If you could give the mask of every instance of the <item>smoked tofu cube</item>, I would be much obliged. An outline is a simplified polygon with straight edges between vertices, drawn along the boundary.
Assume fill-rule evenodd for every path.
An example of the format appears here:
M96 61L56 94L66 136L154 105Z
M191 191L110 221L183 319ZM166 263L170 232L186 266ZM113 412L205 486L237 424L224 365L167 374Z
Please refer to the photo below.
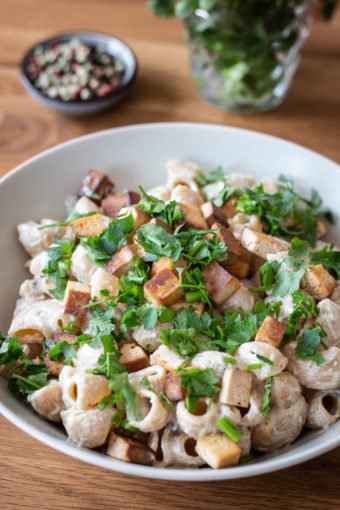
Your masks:
M220 305L224 303L231 295L239 289L241 285L239 281L226 270L215 261L206 266L203 272L203 278L209 295L214 302Z
M181 301L171 305L171 309L177 312L182 309L188 309L192 307L194 308L200 318L202 316L205 310L205 304L201 302L194 302L190 303L185 301Z
M301 288L310 294L316 299L321 301L321 300L325 299L331 295L337 286L337 282L330 273L326 270L322 264L320 264L307 269L307 270L301 281Z
M225 435L221 433L205 435L198 438L195 449L198 455L212 468L217 469L234 466L238 464L240 459L241 451L240 447Z
M106 264L106 270L111 274L119 278L124 274L126 274L134 268L134 261L135 253L133 249L129 246L124 246L116 252Z
M164 386L164 392L167 397L172 401L177 402L183 400L185 397L185 391L183 387L181 385L181 378L179 377L174 377L173 373L168 373L165 379Z
M236 199L230 198L220 207L220 209L227 219L230 219L234 217L237 213L237 212L234 205Z
M147 301L158 306L162 305L167 306L172 304L179 300L183 299L183 291L179 285L179 279L167 268L163 269L150 279L144 286L144 296Z
M275 347L279 347L284 335L285 331L285 324L270 316L269 316L264 319L262 324L258 330L254 341L268 343Z
M120 356L119 360L122 365L126 368L127 372L134 372L140 370L149 366L149 358L142 348L136 344L130 343L126 343L121 346L120 351Z
M83 307L90 303L91 297L91 289L90 285L73 281L68 281L65 292L64 299L64 313L74 315L78 317L84 317L87 313L87 309Z
M247 278L248 275L250 270L250 266L249 262L240 259L234 263L230 265L226 263L221 263L232 275L239 279L242 279Z
M266 260L268 254L277 253L288 249L289 245L286 241L277 238L263 233L252 230L247 227L243 229L241 237L241 243L244 248L253 254L258 256Z
M172 189L170 199L179 202L188 203L199 207L203 204L203 200L200 194L196 192L189 188L189 186L181 184L179 184Z
M157 225L161 227L169 233L172 233L172 231L171 227L167 223L162 220L158 218L155 218L151 219L150 223Z
M121 436L112 431L109 437L109 442L108 446L107 453L110 457L126 462L128 462L146 465L151 465L154 459L154 455L152 451L149 447L138 441L127 437Z
M259 271L261 267L266 261L260 257L256 256L257 255L252 255L250 263L250 274L253 275ZM276 256L278 255L274 255L274 257Z
M224 264L232 265L237 262L241 255L241 248L240 244L236 239L233 234L231 229L226 227L220 223L212 223L212 229L216 230L216 234L220 241L227 247L228 253L228 257Z
M164 269L169 269L172 273L176 274L175 266L173 260L168 257L160 257L159 259L152 264L151 273L150 271L151 276L155 276L158 273Z
M98 204L104 198L112 192L114 185L106 174L95 170L90 170L83 180L78 195L80 197L85 196L92 200Z
M244 371L237 368L231 368L224 371L221 390L219 396L219 401L224 404L235 406L243 407L245 408L249 406L252 382L253 377L251 372Z
M100 214L96 214L92 215L79 218L70 222L67 228L66 233L66 237L70 237L72 230L76 238L83 237L93 237L99 235L103 231L105 227L104 222Z
M101 201L101 205L103 209L104 214L109 217L114 218L119 214L122 208L138 203L140 200L140 193L136 191L124 191L126 192L118 193L113 195L109 195Z
M180 355L172 349L166 345L162 344L150 355L150 365L159 365L163 367L167 372L173 372L179 368L186 361L185 358Z
M200 208L191 204L182 202L177 202L184 216L184 220L179 220L179 223L183 223L188 228L192 228L200 230L207 230L208 226L201 212Z
M135 233L142 225L147 223L150 222L150 215L141 209L137 207L133 207L131 211L133 217L134 223L134 228L133 232Z
M207 224L210 228L212 227L214 223L218 222L222 224L226 225L226 218L219 208L215 206L213 202L206 202L201 206L201 210L204 218Z

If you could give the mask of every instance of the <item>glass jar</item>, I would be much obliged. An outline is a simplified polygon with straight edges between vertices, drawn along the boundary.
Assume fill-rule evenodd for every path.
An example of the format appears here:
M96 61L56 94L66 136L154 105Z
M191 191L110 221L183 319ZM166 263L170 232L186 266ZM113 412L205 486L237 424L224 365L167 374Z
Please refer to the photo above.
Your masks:
M309 28L312 17L312 0L210 0L210 9L196 9L195 14L185 20L191 56L192 73L198 89L203 98L225 110L242 113L262 111L274 108L284 100L293 76L298 66L301 47L309 32Z

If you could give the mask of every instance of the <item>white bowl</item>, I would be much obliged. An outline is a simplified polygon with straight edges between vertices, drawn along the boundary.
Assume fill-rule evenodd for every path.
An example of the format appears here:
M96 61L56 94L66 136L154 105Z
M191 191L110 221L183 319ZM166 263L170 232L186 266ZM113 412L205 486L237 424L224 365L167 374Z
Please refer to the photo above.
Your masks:
M338 219L340 215L339 191L340 187L340 174L338 165L322 156L298 145L269 136L236 128L199 124L180 124L170 123L133 126L99 132L70 141L48 150L19 166L0 181L0 204L1 230L0 259L1 268L0 281L1 295L0 318L0 328L6 332L11 318L20 282L27 276L23 267L26 257L18 243L16 233L16 225L23 220L46 217L62 219L65 215L63 205L65 196L78 189L80 180L91 167L110 173L118 188L133 187L140 183L146 188L163 183L165 179L165 160L175 158L195 161L210 170L221 164L226 170L247 172L258 178L268 176L276 178L282 173L293 178L302 191L309 192L310 187L316 188ZM40 418L8 392L5 381L0 380L0 411L7 419L32 436L46 444L66 454L98 466L128 474L153 478L183 481L209 481L253 476L288 467L312 458L340 445L340 421L324 431L306 433L291 446L261 457L250 463L236 467L218 470L206 469L161 469L116 461L103 454L75 446L66 440L66 435L58 428ZM330 237L336 242L340 242L340 233L334 226Z

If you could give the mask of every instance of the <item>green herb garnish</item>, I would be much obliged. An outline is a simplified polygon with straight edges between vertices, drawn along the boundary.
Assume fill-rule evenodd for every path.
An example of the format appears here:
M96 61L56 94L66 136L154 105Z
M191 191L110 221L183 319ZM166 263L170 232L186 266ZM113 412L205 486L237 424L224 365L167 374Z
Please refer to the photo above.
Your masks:
M242 436L242 431L233 423L225 416L218 420L217 425L218 428L233 441L237 443L241 438Z

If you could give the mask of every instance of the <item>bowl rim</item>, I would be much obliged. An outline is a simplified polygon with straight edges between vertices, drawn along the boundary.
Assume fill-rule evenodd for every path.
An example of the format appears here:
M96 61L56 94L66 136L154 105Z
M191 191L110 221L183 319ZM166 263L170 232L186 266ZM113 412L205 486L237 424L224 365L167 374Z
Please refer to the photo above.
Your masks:
M40 40L30 46L22 56L19 63L19 71L21 79L23 83L31 93L37 95L42 99L49 102L51 106L63 105L71 107L80 107L99 105L118 97L122 94L126 93L136 79L139 67L136 54L129 44L127 44L124 40L106 32L102 32L87 30L68 30L50 36ZM118 42L127 49L131 56L132 68L130 79L123 85L119 87L106 96L84 101L65 101L60 98L52 98L46 95L32 83L28 76L26 68L27 61L32 55L36 47L40 45L44 46L53 41L64 38L70 41L73 37L81 39L93 36L99 37L103 40Z
M260 475L297 465L320 455L340 445L340 437L335 434L324 440L312 448L305 448L302 452L291 450L286 457L279 456L233 467L216 470L209 468L195 469L171 468L162 468L154 466L146 466L119 461L97 452L76 446L65 439L59 439L27 422L20 415L0 401L0 413L12 423L22 430L41 442L69 456L96 466L121 473L140 477L174 481L189 481L193 482L214 481L242 478ZM56 145L43 151L23 162L0 178L0 194L2 184L31 164L55 152L63 151L65 147L81 144L88 139L133 131L141 131L166 128L179 129L221 129L227 133L246 134L266 140L273 140L290 146L322 160L333 166L340 173L340 165L333 160L324 156L317 152L295 143L275 136L247 129L208 123L176 122L161 122L159 123L145 123L107 129L80 136Z

